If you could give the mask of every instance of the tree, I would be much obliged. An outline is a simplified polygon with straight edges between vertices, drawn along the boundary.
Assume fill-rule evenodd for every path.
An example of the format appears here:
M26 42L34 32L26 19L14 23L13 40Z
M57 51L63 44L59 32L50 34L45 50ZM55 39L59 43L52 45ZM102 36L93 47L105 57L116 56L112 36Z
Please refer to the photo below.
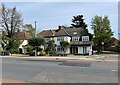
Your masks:
M22 27L24 27L24 30L22 30L27 32L28 34L29 32L30 38L35 38L35 28L32 28L34 27L30 24L26 24Z
M113 36L113 32L112 32L110 24L110 20L109 20L108 16L103 16L105 17L99 16L95 16L93 19L92 17L91 28L94 32L94 39L93 39L95 44L97 45L97 51L100 52L101 52L102 42L106 42L106 41L110 40L111 36Z
M66 53L67 48L70 46L70 43L67 41L61 41L60 44L61 46L64 50L64 56Z
M1 20L0 25L2 29L3 27L4 32L3 30L2 36L2 40L6 45L6 50L9 50L15 47L12 45L17 44L18 44L18 40L13 39L13 36L16 34L20 31L20 27L22 26L22 21L23 21L21 13L16 10L16 7L12 8L6 8L4 4L2 2L1 6L2 4L2 12L1 10L2 14L1 13L2 17L1 15L0 20L1 18L0 22Z
M37 54L37 49L40 45L41 46L45 44L45 42L44 38L40 37L39 38L35 38L29 39L28 44L34 47L35 49L35 57Z
M54 40L51 40L47 42L47 46L46 51L49 52L47 53L51 55L55 54L56 48L55 47Z
M72 23L74 24L71 24L72 26L77 28L80 27L84 28L84 30L87 26L87 24L85 24L83 17L83 15L76 15L78 16L73 16Z

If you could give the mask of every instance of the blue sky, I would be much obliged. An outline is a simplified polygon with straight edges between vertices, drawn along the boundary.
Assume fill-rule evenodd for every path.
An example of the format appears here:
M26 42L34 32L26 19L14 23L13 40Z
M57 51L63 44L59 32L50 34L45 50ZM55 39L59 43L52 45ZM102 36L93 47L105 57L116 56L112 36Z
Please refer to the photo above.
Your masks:
M24 24L29 24L31 23L34 27L34 21L37 21L37 31L39 32L46 29L52 29L56 28L60 25L66 25L70 26L71 22L73 16L76 15L82 14L84 17L86 24L88 24L88 28L90 32L92 32L91 27L91 19L96 15L103 16L107 15L109 18L111 23L111 27L115 37L118 38L118 3L116 2L5 2L6 6L10 8L16 6L17 10L18 10L22 13L24 20Z

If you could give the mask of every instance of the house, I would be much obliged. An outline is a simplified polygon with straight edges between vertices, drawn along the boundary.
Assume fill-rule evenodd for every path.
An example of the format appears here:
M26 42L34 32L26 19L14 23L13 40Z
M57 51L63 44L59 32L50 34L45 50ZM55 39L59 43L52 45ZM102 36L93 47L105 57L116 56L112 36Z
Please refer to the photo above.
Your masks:
M53 39L55 35L55 32L57 31L53 30L44 30L36 35L38 36L36 37L44 37L45 38L45 42L48 42L50 40L55 40Z
M114 46L119 46L119 40L114 37L112 37L109 41L109 45Z
M19 45L19 51L20 51L20 54L27 53L26 48L25 48L28 43L28 39L30 39L30 36L29 33L26 32L18 32L13 35L12 39L13 39L17 41L21 44ZM2 39L0 39L0 43L2 42ZM3 44L6 46L6 44L3 42ZM0 44L1 45L1 44ZM1 47L1 46L0 47Z
M16 33L13 37L15 40L20 40L21 42L21 43L19 47L20 54L26 54L27 53L26 46L28 43L28 39L29 41L30 37L29 33L25 32L20 32Z
M60 44L60 41L65 40L63 41L67 41L70 43L70 47L68 49L67 47L66 53L68 54L81 55L79 54L84 55L88 55L86 54L91 55L92 55L92 41L93 35L89 33L87 29L79 28L66 28L62 26L59 26L58 29L52 30L44 30L38 34L37 33L37 37L41 36L45 38L46 42L50 40L54 40L56 45L56 53L58 54L62 54L64 53L62 48Z

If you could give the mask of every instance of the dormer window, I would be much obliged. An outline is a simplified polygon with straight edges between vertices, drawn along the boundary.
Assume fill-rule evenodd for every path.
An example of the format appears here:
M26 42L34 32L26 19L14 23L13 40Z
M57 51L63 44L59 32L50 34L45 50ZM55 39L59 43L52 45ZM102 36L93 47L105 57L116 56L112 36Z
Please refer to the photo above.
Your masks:
M89 41L89 36L82 36L82 41Z
M75 35L77 35L77 32L72 33Z
M79 41L79 37L72 37L72 41Z

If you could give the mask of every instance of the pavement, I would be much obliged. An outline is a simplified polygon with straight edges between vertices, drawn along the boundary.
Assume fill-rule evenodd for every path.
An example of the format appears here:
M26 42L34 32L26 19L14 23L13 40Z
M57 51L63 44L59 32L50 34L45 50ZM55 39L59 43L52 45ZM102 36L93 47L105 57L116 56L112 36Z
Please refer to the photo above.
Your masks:
M23 56L20 55L16 56L18 55L14 56L0 56L0 57L4 57L15 58L21 58L25 59L38 60L50 60L59 61L72 60L96 60L100 61L98 60L102 61L100 60L111 61L117 61L118 60L118 56L120 56L119 54L109 54L95 55L96 54L92 55L88 56L90 55L86 56L80 55L68 55L67 57L63 56L35 56L21 55Z

